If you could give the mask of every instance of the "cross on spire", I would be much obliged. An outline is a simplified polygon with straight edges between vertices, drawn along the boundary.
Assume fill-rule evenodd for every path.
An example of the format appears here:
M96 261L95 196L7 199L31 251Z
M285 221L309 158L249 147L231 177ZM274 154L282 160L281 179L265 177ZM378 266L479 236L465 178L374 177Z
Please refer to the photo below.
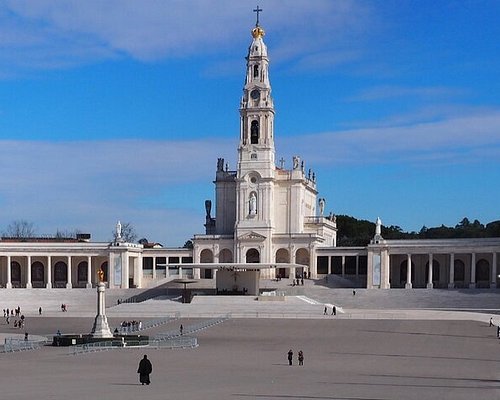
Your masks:
M256 25L254 26L258 27L259 25L259 13L263 11L258 5L257 8L252 11L255 12L257 16L256 21Z

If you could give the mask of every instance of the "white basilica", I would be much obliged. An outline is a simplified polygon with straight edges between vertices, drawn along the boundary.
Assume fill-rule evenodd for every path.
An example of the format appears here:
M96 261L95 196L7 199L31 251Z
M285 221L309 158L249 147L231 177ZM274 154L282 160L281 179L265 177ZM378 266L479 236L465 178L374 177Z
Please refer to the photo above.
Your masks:
M152 287L160 285L174 278L214 279L217 290L229 293L259 294L259 279L308 277L315 279L329 274L345 286L375 289L404 288L494 288L498 286L498 254L500 250L500 238L436 240L385 240L381 235L381 222L378 218L372 242L367 247L336 247L336 217L324 215L325 199L319 198L315 174L305 169L303 160L294 156L291 170L276 165L274 141L274 107L269 76L269 60L262 27L257 23L252 32L252 41L248 50L245 81L240 107L240 127L237 169L230 171L223 158L218 159L215 180L215 215L212 217L212 201L206 200L205 233L193 235L193 248L165 248L160 246L128 243L121 239L119 224L117 228L117 239L111 243L90 242L90 235L81 235L77 238L61 240L37 238L28 239L0 238L0 287L5 288L92 288L103 280L109 288Z

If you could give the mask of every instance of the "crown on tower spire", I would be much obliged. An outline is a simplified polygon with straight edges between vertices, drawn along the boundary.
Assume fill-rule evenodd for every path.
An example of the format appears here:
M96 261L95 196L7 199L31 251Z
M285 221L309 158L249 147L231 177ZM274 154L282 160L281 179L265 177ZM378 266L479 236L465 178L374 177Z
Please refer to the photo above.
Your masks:
M262 37L266 34L265 33L264 29L261 28L259 24L259 13L263 11L258 5L257 8L252 11L256 13L256 21L255 28L252 29L252 34L253 38L257 38Z

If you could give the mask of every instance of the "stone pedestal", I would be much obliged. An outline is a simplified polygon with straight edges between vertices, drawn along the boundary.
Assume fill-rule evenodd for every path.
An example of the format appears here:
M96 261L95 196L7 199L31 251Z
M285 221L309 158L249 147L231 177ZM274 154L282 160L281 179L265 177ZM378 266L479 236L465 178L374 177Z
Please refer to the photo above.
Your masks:
M109 338L114 337L110 330L105 313L105 284L102 282L97 285L97 313L92 330L91 335L96 338Z

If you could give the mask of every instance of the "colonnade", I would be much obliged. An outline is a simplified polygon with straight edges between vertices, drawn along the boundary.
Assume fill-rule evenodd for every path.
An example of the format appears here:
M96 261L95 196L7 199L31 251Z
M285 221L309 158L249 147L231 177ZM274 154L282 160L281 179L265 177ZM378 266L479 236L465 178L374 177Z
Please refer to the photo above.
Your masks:
M475 288L477 283L476 279L477 261L477 252L473 252L469 253L456 253L444 254L444 256L448 256L449 261L448 266L448 288L455 288L455 279L456 255L459 255L461 261L465 258L470 258L470 271L469 288ZM484 258L491 258L491 262L487 260L489 264L489 288L497 288L497 279L498 271L497 264L498 260L496 251L488 254L481 252L481 256ZM428 253L427 272L427 277L426 288L433 288L434 286L433 268L435 259L434 260L435 253ZM406 281L405 288L413 288L412 275L412 257L413 253L409 253L405 256L407 257L406 268ZM392 268L396 267L391 265Z

